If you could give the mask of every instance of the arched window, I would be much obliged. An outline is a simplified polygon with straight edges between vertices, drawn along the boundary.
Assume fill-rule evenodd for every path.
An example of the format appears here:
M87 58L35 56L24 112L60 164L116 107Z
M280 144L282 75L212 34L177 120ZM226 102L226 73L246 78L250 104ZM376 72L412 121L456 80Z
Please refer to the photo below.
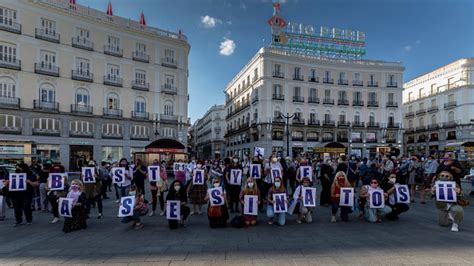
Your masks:
M424 123L424 119L421 117L419 120L419 125L420 127L424 127L425 126Z
M3 77L1 78L0 79L0 97L8 98L12 98L16 97L16 82L12 79L7 77Z
M89 106L90 104L90 99L89 92L84 88L78 88L76 91L76 105L81 106Z
M341 122L345 122L346 120L346 116L344 111L342 111L339 115L339 121Z
M146 111L146 102L144 98L140 96L135 99L135 104L134 108L135 112L140 113L145 113Z
M325 121L327 122L331 120L331 112L328 110L326 110L325 115Z
M369 122L370 124L374 124L375 122L375 115L372 111L369 116Z
M279 106L276 106L274 110L274 118L281 118L281 110Z
M436 115L433 115L431 118L431 123L432 125L436 125L437 123Z
M356 124L360 124L361 120L360 119L360 112L355 112L354 117L354 123Z
M392 113L390 113L388 117L388 124L390 125L394 125L395 123L394 114Z
M454 111L450 111L448 114L448 122L454 122L455 120L455 118Z
M173 115L174 113L174 105L172 101L166 101L164 105L164 114L167 115Z
M46 102L51 103L55 102L55 88L50 84L48 83L44 83L40 85L39 97L41 102Z
M107 95L107 108L110 109L115 109L115 110L120 108L120 104L119 97L117 93L112 92Z
M408 122L408 126L409 128L413 128L413 120L409 120Z

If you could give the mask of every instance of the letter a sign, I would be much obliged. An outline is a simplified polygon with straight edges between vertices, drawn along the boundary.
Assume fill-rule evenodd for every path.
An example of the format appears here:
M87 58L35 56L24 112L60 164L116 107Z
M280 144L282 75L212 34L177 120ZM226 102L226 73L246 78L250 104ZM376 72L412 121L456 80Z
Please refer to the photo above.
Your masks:
M302 188L303 202L303 206L306 207L316 207L316 188L310 187L304 187Z
M250 164L250 177L254 178L255 179L261 179L261 169L260 164Z
M61 197L63 198L59 198L59 202L58 206L59 210L59 215L65 217L72 217L72 211L73 199L71 198L67 198Z
M204 183L204 170L202 169L195 169L194 172L193 181L193 185L203 185Z
M95 176L95 168L93 167L83 167L82 170L82 175L83 181L85 184L88 183L96 183Z

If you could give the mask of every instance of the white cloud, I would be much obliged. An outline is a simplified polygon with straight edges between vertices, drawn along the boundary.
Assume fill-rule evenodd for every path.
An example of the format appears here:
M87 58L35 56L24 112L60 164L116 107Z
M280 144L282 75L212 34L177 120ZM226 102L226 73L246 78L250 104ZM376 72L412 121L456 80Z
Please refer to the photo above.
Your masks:
M406 52L410 52L412 50L412 46L410 45L406 45L405 47L404 45L404 49Z
M217 18L209 17L211 16L207 15L205 16L201 16L201 24L206 28L213 28L217 26L218 24L222 24L222 20L221 20Z
M222 55L227 56L229 56L233 54L236 47L236 45L234 41L230 39L226 38L223 39L225 40L221 42L219 47L220 49L219 53Z
M248 9L247 8L246 4L243 2L240 3L240 8L244 10Z
M421 44L421 40L416 40L415 44L417 45Z
M225 23L228 25L232 25L232 21L230 20Z

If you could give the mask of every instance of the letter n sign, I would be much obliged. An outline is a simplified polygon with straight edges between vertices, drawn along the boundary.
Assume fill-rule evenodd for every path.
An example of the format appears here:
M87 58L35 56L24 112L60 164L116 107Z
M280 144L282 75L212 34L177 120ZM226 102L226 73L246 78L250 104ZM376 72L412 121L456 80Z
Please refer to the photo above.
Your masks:
M455 191L456 185L456 183L452 181L438 181L435 183L436 191L436 199L437 201L448 202L456 202L457 200L457 196Z
M277 213L283 213L287 212L287 198L286 194L282 193L276 193L278 194L273 194L274 206L274 212Z

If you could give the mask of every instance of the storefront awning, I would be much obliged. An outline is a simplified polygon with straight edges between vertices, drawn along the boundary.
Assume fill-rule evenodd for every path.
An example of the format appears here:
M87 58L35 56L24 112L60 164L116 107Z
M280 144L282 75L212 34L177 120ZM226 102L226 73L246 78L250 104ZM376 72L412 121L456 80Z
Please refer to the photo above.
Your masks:
M164 138L165 139L161 139L154 141L145 147L145 152L148 153L185 153L186 149L186 148L183 144L178 141L177 140Z

